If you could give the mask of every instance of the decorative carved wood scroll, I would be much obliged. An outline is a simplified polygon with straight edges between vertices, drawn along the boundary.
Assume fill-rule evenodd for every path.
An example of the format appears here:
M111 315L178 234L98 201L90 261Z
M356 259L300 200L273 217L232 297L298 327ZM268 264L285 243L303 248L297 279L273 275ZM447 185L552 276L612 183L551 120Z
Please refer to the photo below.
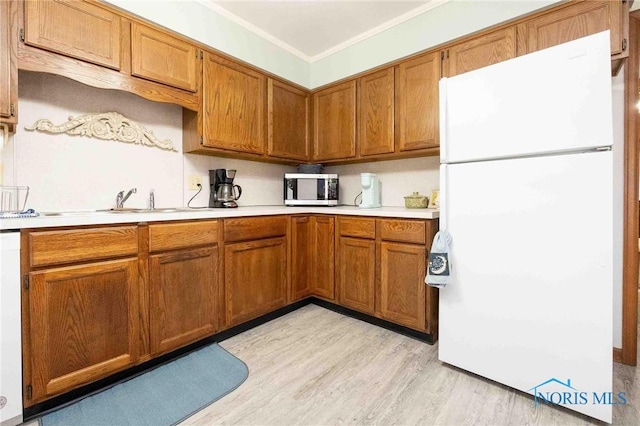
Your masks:
M54 134L67 133L65 134L93 137L105 140L113 140L127 143L138 144L173 151L178 151L170 139L158 140L152 131L116 112L106 112L108 113L90 114L79 116L75 118L69 116L69 121L56 126L50 120L44 119L37 120L31 127L25 127L26 130L33 131L35 130L47 133Z

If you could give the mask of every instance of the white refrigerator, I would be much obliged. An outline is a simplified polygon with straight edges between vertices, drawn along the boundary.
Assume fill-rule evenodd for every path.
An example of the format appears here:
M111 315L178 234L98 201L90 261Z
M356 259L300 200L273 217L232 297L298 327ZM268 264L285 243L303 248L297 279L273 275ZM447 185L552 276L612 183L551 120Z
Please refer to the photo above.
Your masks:
M441 180L440 229L449 231L451 238L449 257L451 272L450 283L440 290L439 357L442 361L533 395L532 405L555 403L610 423L613 403L624 403L612 392L612 349L613 211L612 114L609 37L608 31L440 81Z

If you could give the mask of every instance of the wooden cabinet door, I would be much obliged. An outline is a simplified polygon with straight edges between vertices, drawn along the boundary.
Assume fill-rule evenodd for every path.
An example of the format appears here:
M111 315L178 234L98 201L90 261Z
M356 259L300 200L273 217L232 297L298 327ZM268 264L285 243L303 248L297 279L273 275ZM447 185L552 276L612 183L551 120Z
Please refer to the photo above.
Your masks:
M218 247L193 248L149 256L150 300L150 345L153 356L170 351L213 334L217 329L218 256Z
M396 101L395 105L396 139L399 151L407 151L439 147L439 100L440 56L439 52L433 52L403 62L396 67Z
M268 155L275 157L305 161L309 160L309 106L309 94L290 85L268 78Z
M199 51L195 46L168 34L134 22L132 26L131 37L131 62L132 75L193 92L197 91L198 61Z
M516 31L515 26L513 26L484 35L468 41L457 44L448 49L446 57L445 66L447 70L446 75L450 77L480 68L510 59L516 57Z
M96 5L80 1L52 0L50 1L26 1L24 10L25 16L25 43L37 47L82 60L118 70L121 70L121 18L117 14Z
M526 28L526 54L557 45L569 41L606 30L611 28L611 53L615 55L626 49L626 38L622 32L623 15L621 11L626 7L619 1L587 1L576 3L572 5L527 21L523 24Z
M356 127L356 81L352 80L318 91L313 95L314 105L314 161L343 159L355 157Z
M15 30L16 12L17 2L0 1L0 122L16 123L17 88L17 59L16 54L17 34Z
M390 68L362 77L358 81L358 134L359 156L365 156L390 153L394 152L394 68Z
M374 304L375 270L376 263L375 248L375 241L345 237L340 237L338 251L339 262L338 283L338 300L340 305L365 313L373 315L375 308Z
M312 294L331 300L335 300L335 218L326 216L313 216L311 224L312 228L312 241L313 251L311 285L311 290Z
M266 77L258 72L213 54L206 53L204 60L203 100L203 145L222 149L257 154L264 153L265 131Z
M291 232L290 236L291 248L291 276L290 299L292 302L306 297L310 294L311 269L311 264L315 251L313 247L311 220L310 216L295 216L291 218Z
M226 325L230 327L282 307L286 304L287 274L287 244L285 236L267 239L230 244L225 246L225 283Z
M99 262L78 266L69 266L30 273L29 304L29 353L23 353L24 363L30 362L31 377L25 377L25 385L32 384L32 400L25 401L25 405L30 405L91 382L134 364L138 357L138 328L139 324L138 285L138 259L133 259Z
M426 250L424 246L410 244L386 242L382 241L380 245L380 280L379 297L377 310L383 319L411 328L421 331L426 331L426 323L425 286L424 279L426 271L426 264L425 260Z

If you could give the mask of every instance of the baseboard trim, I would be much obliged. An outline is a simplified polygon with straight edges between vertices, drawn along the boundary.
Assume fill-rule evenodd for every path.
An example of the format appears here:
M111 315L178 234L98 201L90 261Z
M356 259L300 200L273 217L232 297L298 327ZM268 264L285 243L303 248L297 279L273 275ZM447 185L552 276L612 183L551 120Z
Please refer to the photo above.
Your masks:
M391 322L338 305L319 298L312 297L310 301L314 304L341 314L355 318L369 323L419 340L431 345L435 343L432 335L427 333L422 332L403 326Z

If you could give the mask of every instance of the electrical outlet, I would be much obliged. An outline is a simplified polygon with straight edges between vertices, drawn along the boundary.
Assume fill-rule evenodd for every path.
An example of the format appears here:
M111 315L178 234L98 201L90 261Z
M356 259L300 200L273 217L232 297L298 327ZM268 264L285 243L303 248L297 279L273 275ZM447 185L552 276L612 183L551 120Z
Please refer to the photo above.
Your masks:
M197 190L199 189L199 185L202 185L202 177L199 175L190 175L188 181L188 189L191 190Z

